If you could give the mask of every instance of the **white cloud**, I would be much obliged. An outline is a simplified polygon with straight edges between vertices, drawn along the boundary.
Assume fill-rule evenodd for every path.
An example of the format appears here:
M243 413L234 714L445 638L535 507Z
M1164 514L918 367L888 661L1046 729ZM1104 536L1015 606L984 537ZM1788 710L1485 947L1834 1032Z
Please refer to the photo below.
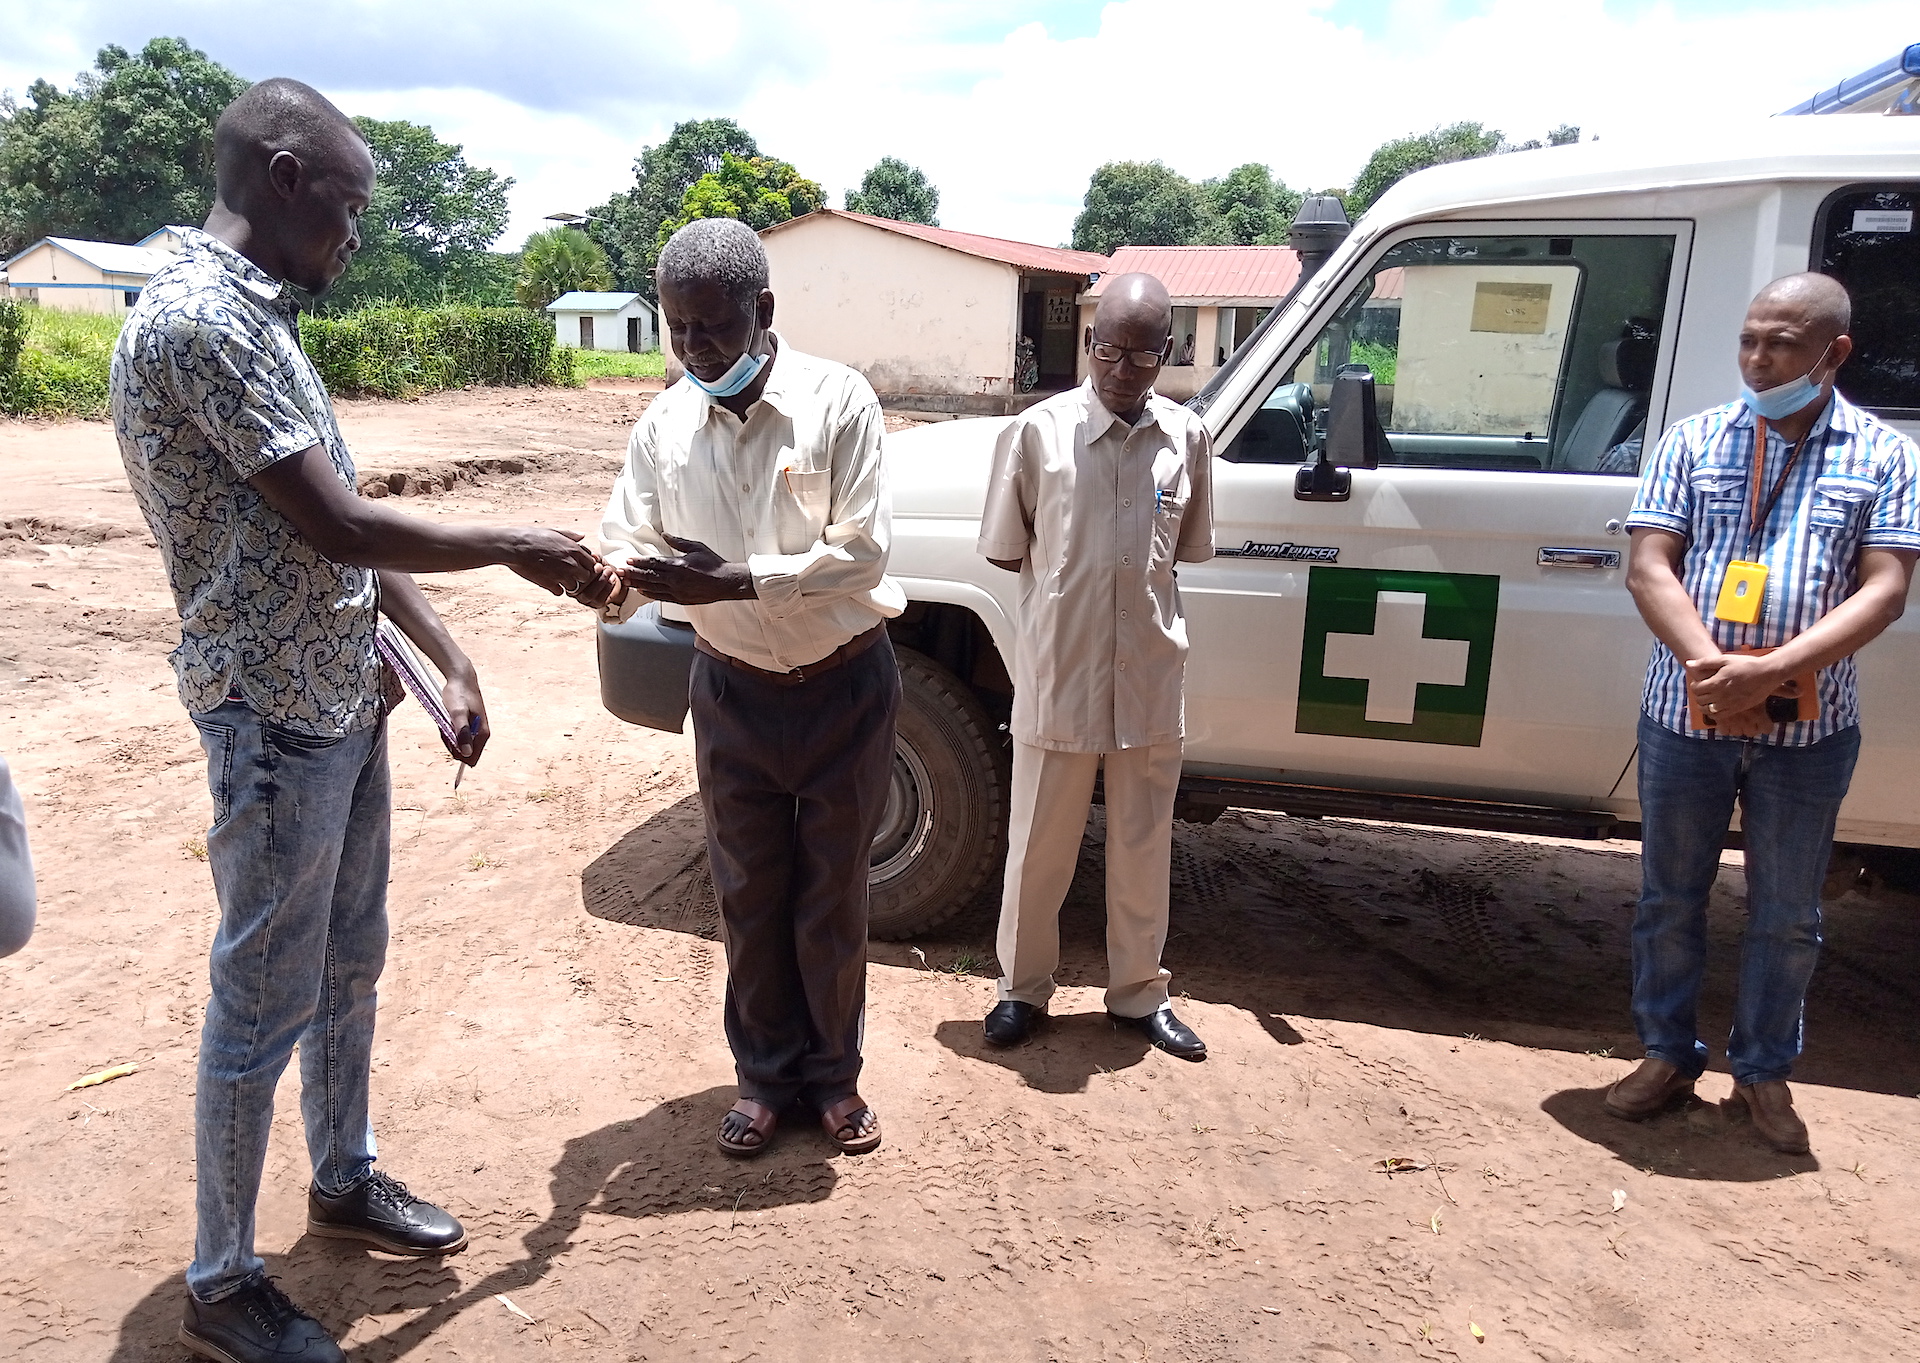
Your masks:
M153 33L178 32L245 75L293 74L321 86L349 111L427 122L476 162L516 177L510 246L557 209L581 209L629 183L632 158L680 119L729 115L838 196L883 154L923 167L942 191L941 220L950 226L1050 243L1066 240L1091 170L1108 159L1160 159L1196 179L1261 160L1298 188L1348 184L1374 146L1389 137L1469 118L1526 139L1567 121L1611 139L1775 112L1919 39L1911 0L1688 0L1138 0L1040 5L998 0L739 0L723 6L555 0L535 11L501 0L387 5L321 0L303 6L300 43L284 43L284 11L250 0L79 0L51 18L35 0L0 0L0 30L24 37L0 58L0 86L20 91L37 74L65 83L103 41L136 47Z

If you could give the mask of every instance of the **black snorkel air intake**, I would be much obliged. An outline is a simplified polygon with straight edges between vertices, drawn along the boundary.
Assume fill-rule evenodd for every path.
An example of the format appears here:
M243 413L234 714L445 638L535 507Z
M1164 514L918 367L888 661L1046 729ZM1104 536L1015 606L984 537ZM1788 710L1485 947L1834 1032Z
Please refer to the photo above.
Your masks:
M1204 413L1236 367L1236 357L1249 351L1254 341L1261 337L1350 234L1352 226L1339 199L1330 195L1314 195L1303 200L1290 228L1287 244L1299 254L1300 270L1293 287L1269 311L1204 387L1184 404L1197 413Z

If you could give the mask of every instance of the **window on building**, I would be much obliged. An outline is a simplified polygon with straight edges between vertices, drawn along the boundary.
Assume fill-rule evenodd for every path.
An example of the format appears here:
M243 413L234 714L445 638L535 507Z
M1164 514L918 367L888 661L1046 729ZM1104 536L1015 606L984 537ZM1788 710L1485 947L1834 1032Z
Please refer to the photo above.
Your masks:
M123 293L123 300L124 306L130 309L136 305L139 297L140 291L136 289L132 290L125 290Z
M14 298L23 303L36 304L40 303L40 292L38 288L33 287L13 286L11 291Z
M1920 220L1920 184L1855 186L1830 197L1817 215L1813 267L1842 281L1852 297L1854 353L1839 373L1837 387L1850 401L1884 416L1920 420Z
M1298 462L1306 456L1294 415L1307 393L1315 410L1324 407L1339 368L1355 362L1371 368L1391 451L1382 463L1431 467L1636 474L1676 241L1665 234L1555 237L1473 236L1422 238L1401 242L1377 258L1305 353L1276 377L1274 388L1224 456L1246 462Z

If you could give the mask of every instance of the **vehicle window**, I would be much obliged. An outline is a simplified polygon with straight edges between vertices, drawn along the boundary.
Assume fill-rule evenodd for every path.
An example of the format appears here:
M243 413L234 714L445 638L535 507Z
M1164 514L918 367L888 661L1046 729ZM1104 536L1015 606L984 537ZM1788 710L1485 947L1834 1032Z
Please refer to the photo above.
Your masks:
M1636 475L1676 239L1669 235L1421 238L1397 244L1374 262L1305 354L1281 376L1224 457L1245 462L1301 462L1306 453L1295 412L1325 405L1340 366L1360 362L1371 367L1391 451L1382 463L1457 468Z
M1920 220L1920 185L1855 187L1829 198L1818 220L1814 248L1815 268L1840 280L1852 294L1854 353L1838 376L1838 388L1852 402L1882 415L1906 419L1920 418Z

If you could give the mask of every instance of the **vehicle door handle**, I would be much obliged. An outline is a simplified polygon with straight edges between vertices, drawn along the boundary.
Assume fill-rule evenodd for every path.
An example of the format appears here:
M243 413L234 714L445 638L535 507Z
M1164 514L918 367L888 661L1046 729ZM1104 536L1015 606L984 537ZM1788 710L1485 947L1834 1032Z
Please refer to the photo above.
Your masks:
M1620 566L1621 556L1618 551L1597 549L1562 547L1541 547L1538 551L1538 566L1571 567L1589 569L1614 569Z

